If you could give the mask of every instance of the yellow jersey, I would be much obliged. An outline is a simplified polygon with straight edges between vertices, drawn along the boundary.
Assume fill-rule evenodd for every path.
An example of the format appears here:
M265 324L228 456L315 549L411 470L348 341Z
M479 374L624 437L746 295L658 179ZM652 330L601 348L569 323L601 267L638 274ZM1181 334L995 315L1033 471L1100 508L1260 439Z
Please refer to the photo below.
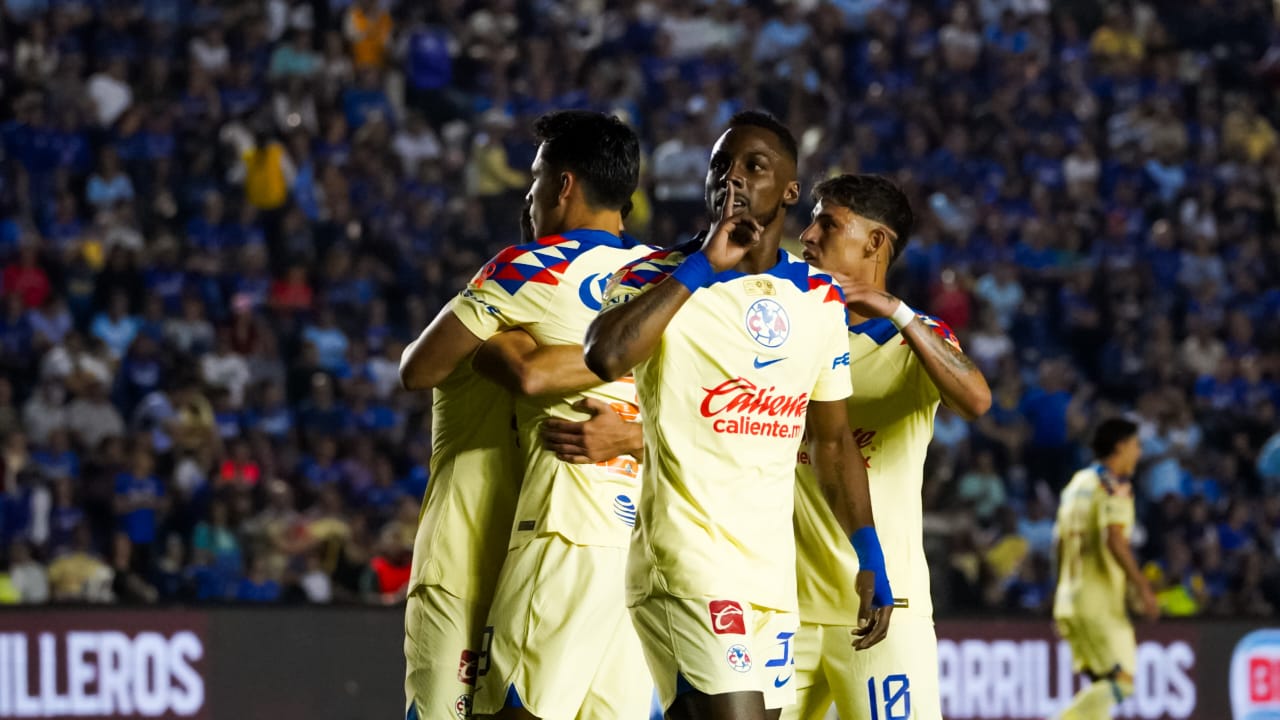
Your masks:
M890 320L878 317L848 328L849 371L858 377L847 406L850 429L865 461L877 531L898 610L932 618L929 571L923 547L922 489L924 466L941 396L922 363ZM796 509L797 579L802 622L856 626L859 598L853 585L859 566L857 555L821 492L805 450L800 451L796 468ZM940 319L918 314L917 318L959 349L954 333Z
M432 414L432 450L429 480L414 541L409 591L421 586L439 585L454 596L470 600L486 600L492 596L504 558L519 485L515 438L511 427L513 410L510 394L473 371L468 361L463 363L433 391Z
M475 335L484 340L505 329L522 328L544 346L582 344L587 328L601 307L603 292L609 278L620 266L651 253L654 249L600 230L576 230L502 250L470 283L454 306L454 314ZM640 487L638 459L626 456L594 465L580 465L562 461L543 447L539 431L545 418L584 420L588 417L570 406L587 396L606 402L627 419L639 418L634 382L627 378L563 397L519 398L515 404L516 423L524 467L524 476L508 547L515 548L540 535L555 533L578 545L627 547L634 520Z
M1103 466L1097 465L1078 471L1063 491L1054 531L1060 549L1058 582L1054 604L1054 616L1058 618L1126 618L1125 599L1127 580L1123 567L1106 545L1109 525L1121 525L1127 540L1131 535L1135 514L1132 486L1127 480L1111 477Z
M628 602L633 605L654 594L696 599L721 597L784 611L796 610L793 520L794 455L801 444L809 401L843 401L850 393L843 296L831 280L792 255L779 250L777 265L763 273L720 272L709 286L697 290L672 319L654 353L634 369L640 404L646 414L644 484L628 567ZM620 271L609 286L604 313L657 285L701 245L697 239L681 248L658 252Z

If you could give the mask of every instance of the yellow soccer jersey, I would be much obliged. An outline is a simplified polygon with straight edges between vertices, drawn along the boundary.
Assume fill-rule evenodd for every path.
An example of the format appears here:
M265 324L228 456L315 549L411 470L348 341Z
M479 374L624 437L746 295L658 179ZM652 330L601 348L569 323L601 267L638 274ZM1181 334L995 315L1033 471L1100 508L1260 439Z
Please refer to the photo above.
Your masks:
M924 465L941 396L919 359L889 319L878 317L848 328L850 367L845 370L857 374L854 392L847 404L850 427L866 466L877 530L898 609L932 618L929 572L923 546L922 484ZM837 625L856 625L859 600L853 583L859 566L855 551L824 498L805 452L802 448L796 468L796 509L797 579L802 622ZM918 318L959 349L954 333L942 321L921 314Z
M1100 464L1077 471L1063 492L1054 531L1060 548L1058 584L1054 604L1054 617L1126 618L1125 605L1126 578L1123 568L1105 544L1109 525L1121 525L1128 539L1136 517L1131 483L1111 477Z
M492 595L505 555L519 484L515 439L511 426L513 407L509 394L473 371L468 363L463 363L433 392L432 415L432 450L429 481L414 542L409 590L425 585L439 585L452 594L463 599L488 599Z
M750 275L732 271L719 273L709 287L698 289L671 321L653 355L634 369L640 404L646 413L644 485L628 569L628 598L632 606L652 594L691 598L722 597L785 611L795 611L793 508L794 457L802 439L808 402L844 400L850 393L843 296L832 281L795 257L780 251L777 265L765 273ZM661 251L618 272L608 290L605 311L659 284L701 241L696 241L675 250Z
M588 326L601 307L603 291L611 274L624 265L654 250L600 230L576 230L503 250L474 278L455 303L454 314L478 337L486 339L505 329L520 327L543 345L581 344ZM602 400L631 420L638 416L634 381L628 378L562 398L517 398L516 419L524 463L524 477L509 546L519 547L538 535L557 533L576 545L627 547L640 488L638 461L629 455L592 466L563 462L544 448L539 433L543 420L552 417L583 421L586 416L570 407L585 396Z

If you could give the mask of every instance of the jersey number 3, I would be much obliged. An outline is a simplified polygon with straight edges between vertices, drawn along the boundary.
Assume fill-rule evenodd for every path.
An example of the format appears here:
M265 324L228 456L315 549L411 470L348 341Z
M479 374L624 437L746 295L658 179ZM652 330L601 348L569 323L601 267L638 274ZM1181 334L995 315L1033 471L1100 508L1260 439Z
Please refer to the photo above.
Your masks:
M882 720L880 713L880 707L883 702L884 720L907 720L910 716L910 698L909 677L904 674L895 674L884 677L877 695L877 680L873 677L868 679L867 686L870 705L870 720Z

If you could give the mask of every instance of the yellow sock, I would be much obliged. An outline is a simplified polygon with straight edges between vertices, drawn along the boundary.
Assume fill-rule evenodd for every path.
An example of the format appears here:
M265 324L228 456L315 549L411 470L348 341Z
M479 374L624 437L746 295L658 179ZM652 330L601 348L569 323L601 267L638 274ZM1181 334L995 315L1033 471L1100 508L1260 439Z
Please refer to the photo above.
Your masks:
M1111 716L1110 712L1112 705L1116 703L1115 690L1111 681L1107 680L1099 680L1077 693L1070 704L1060 713L1059 720L1110 720Z

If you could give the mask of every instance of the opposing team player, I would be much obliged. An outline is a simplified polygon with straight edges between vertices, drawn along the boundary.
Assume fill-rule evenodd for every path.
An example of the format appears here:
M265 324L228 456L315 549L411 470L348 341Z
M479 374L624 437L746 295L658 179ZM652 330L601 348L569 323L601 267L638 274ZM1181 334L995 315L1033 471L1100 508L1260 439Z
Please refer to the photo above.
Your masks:
M846 371L854 375L853 393L847 404L847 428L862 451L890 580L896 591L893 631L884 642L868 649L858 636L854 576L859 559L845 541L843 529L825 503L809 457L802 452L796 471L796 512L797 576L801 626L797 639L797 702L782 715L806 720L823 718L834 701L843 720L890 718L940 720L936 640L923 538L922 485L925 460L940 400L968 420L982 414L990 407L990 390L980 371L963 354L953 334L941 321L917 313L886 290L886 272L907 242L913 216L907 197L887 179L868 175L841 175L816 185L812 221L801 235L805 259L833 277L843 286L849 317Z
M1126 583L1131 581L1138 591L1144 616L1153 621L1159 614L1158 602L1146 577L1141 573L1129 544L1135 517L1133 489L1130 479L1141 456L1137 425L1120 417L1103 421L1096 430L1091 444L1097 463L1076 473L1063 491L1055 528L1060 573L1054 601L1054 616L1060 635L1070 644L1076 672L1085 672L1094 682L1079 692L1060 716L1061 720L1104 720L1111 717L1112 706L1133 692L1133 675L1136 663L1136 638L1125 609Z
M787 129L767 114L745 113L735 116L714 147L706 180L706 201L715 223L707 234L675 250L658 252L621 270L611 282L603 310L587 334L587 365L603 378L618 378L633 370L644 413L644 485L628 568L627 597L666 715L674 720L701 718L759 720L792 700L793 638L797 628L793 527L794 459L806 430L816 473L848 539L864 561L858 579L862 616L875 642L886 633L893 600L874 527L864 469L846 425L844 402L850 393L843 298L830 279L779 248L786 209L799 201L795 141Z
M533 433L542 416L578 417L559 396L602 383L584 367L579 339L598 307L604 279L618 266L649 251L619 237L621 204L637 185L638 142L632 132L613 118L594 113L565 112L546 115L535 124L540 143L524 223L543 238L499 253L406 352L401 365L405 384L412 389L436 387L432 483L415 553L415 589L406 615L409 707L424 719L471 712L473 685L496 687L496 696L478 700L480 712L496 712L508 698L547 718L573 718L589 689L601 688L592 711L596 717L645 717L651 684L631 671L623 681L616 665L635 665L641 656L622 602L623 549L629 536L628 518L638 485L634 458L623 458L579 472L538 451ZM622 382L591 393L619 408L634 409L634 386ZM517 445L509 430L514 409L524 450L511 462L500 452ZM593 652L602 655L595 678L577 664ZM513 407L511 397L472 368L519 394L544 396L523 399ZM455 455L463 459L502 456L513 468L494 459L487 465L450 460ZM484 628L486 615L502 621L492 635ZM594 579L579 588L579 573ZM612 712L614 702L624 704L627 711ZM473 582L449 581L465 573ZM529 333L500 331L521 326Z

